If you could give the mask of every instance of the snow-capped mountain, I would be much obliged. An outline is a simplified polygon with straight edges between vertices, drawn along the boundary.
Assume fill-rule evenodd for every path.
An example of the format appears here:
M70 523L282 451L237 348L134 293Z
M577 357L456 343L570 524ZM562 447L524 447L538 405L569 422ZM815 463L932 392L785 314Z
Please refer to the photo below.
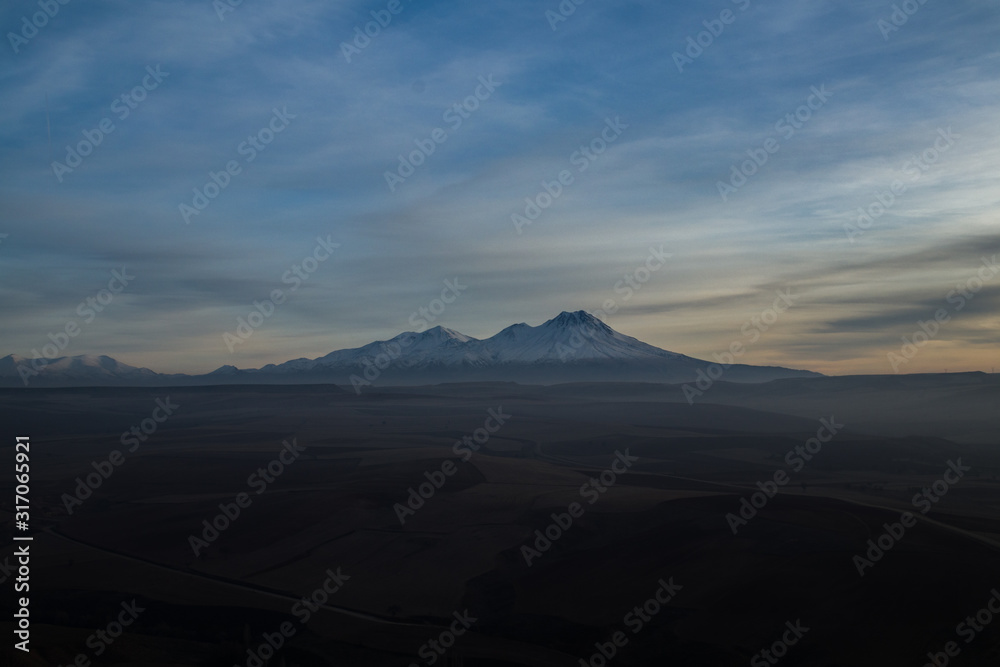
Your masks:
M35 360L12 354L0 359L0 379L5 380L15 379L19 385L70 385L105 384L110 382L127 381L135 381L141 383L163 377L151 370L127 365L105 355L84 355ZM5 386L12 383L4 381Z
M595 317L583 311L563 313L539 326L516 323L487 339L477 339L439 325L422 332L407 332L385 341L377 341L359 348L339 350L315 359L299 359L255 370L225 371L231 378L242 377L248 381L263 381L267 375L274 381L327 381L346 385L363 380L385 384L422 384L447 381L476 381L499 380L542 384L573 381L620 381L685 382L697 379L699 370L707 369L710 362L663 350L616 331ZM758 382L781 378L815 376L812 372L773 367L734 365L726 369L725 381Z
M260 372L296 372L364 366L376 362L376 358L389 356L395 369L413 369L435 367L453 368L460 367L480 368L508 364L564 364L588 361L644 361L661 360L698 362L693 359L657 348L620 333L586 312L580 311L572 313L565 312L539 326L533 327L523 323L511 325L488 339L476 339L440 325L419 333L407 332L386 341L377 341L359 348L340 350L314 360L300 359L261 368Z
M536 328L522 323L511 326L482 343L495 362L505 363L564 362L586 360L640 360L663 359L678 361L690 358L649 345L629 336L619 333L595 317L583 311L571 313L565 312Z
M28 380L41 385L132 384L210 384L307 383L407 385L468 381L510 381L539 384L579 381L634 381L675 383L695 381L713 363L664 350L620 333L587 312L565 312L538 326L515 324L486 339L477 339L439 325L424 331L403 333L389 340L373 342L359 348L338 350L316 359L301 358L256 369L239 369L229 364L202 376L169 376L119 363L109 357L84 356L53 359ZM813 372L774 367L728 366L721 380L733 382L761 382L781 378L818 376ZM11 355L0 360L0 384L19 386L24 367L32 368L32 361Z

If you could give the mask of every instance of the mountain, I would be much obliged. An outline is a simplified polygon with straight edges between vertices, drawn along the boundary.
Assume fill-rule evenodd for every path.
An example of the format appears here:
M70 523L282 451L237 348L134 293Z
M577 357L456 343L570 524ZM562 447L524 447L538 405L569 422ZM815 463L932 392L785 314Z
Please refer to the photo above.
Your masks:
M283 364L266 366L259 370L265 373L283 373L314 372L360 367L384 354L392 359L391 369L385 371L479 369L525 365L569 365L587 362L631 362L670 361L683 364L688 362L701 363L694 359L660 349L619 333L588 313L579 311L574 313L565 312L537 327L521 323L506 328L492 337L480 340L438 325L421 333L407 332L386 341L376 341L360 348L340 350L314 360L298 359Z
M17 355L9 355L0 359L0 386L33 386L80 386L130 383L145 384L166 377L148 369L131 366L104 355L91 355L69 356L50 359L34 360Z
M661 349L620 333L585 311L565 312L538 326L514 324L487 339L477 339L439 325L421 332L407 332L385 341L375 341L359 348L338 350L316 359L301 358L256 369L239 369L229 364L202 376L168 376L121 364L108 357L69 357L53 360L28 382L41 385L120 384L268 384L327 383L346 385L410 385L468 381L511 381L534 384L594 381L681 383L695 381L713 363ZM763 382L776 379L819 376L813 372L776 367L737 365L728 366L719 380L734 382ZM11 355L0 360L0 384L10 387L12 378L22 385L16 367L31 361Z

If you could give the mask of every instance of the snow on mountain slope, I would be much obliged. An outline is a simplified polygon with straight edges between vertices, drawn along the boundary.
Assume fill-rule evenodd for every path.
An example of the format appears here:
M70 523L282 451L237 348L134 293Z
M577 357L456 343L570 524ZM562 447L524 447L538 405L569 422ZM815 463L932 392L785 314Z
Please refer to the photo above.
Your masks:
M0 380L4 386L21 386L20 369L38 370L28 381L50 386L80 386L108 384L209 384L330 382L350 384L352 375L370 375L373 365L382 379L411 385L448 381L515 381L541 384L572 381L624 381L689 382L712 363L664 350L618 332L586 311L564 312L540 325L514 324L486 339L477 339L439 325L422 332L406 332L386 341L376 341L358 348L338 350L316 359L301 358L256 369L239 369L229 364L203 376L159 375L147 369L129 366L106 356L86 355L53 359L43 363L12 355L0 359ZM805 377L819 374L783 368L736 365L726 368L726 381L760 382L783 377Z
M483 341L482 348L494 363L570 362L584 360L619 360L628 361L654 358L680 360L686 357L644 343L632 337L619 333L595 317L583 311L565 312L537 327L531 327L525 324L514 325Z
M468 356L478 340L444 327L438 326L420 333L406 332L386 341L375 341L359 348L338 350L316 359L298 359L276 365L268 365L261 368L259 372L287 373L355 367L374 362L381 355L386 355L402 368L417 368L434 364L459 365L470 362Z
M653 346L621 333L584 311L562 313L537 327L522 323L511 325L489 338L477 339L441 326L421 332L406 332L386 341L377 341L358 348L339 350L314 360L300 359L241 373L273 374L289 377L301 373L312 377L331 376L343 382L352 374L368 371L374 366L383 378L390 376L398 382L461 381L468 378L513 380L526 382L616 379L651 381L690 381L711 363ZM730 381L757 382L783 377L813 376L818 374L784 368L735 365L726 370Z
M0 378L27 378L28 384L37 378L54 378L78 380L103 380L117 378L155 378L158 374L148 369L131 366L104 355L85 355L60 357L52 359L34 360L17 355L9 355L0 359Z
M584 310L571 313L565 312L541 325L533 327L523 323L510 326L490 338L481 340L438 325L421 333L407 332L386 341L377 341L359 348L339 350L314 360L301 359L263 367L260 372L293 372L354 367L372 362L379 356L388 356L395 367L414 369L435 366L455 367L462 366L480 367L501 364L569 363L590 360L640 361L644 359L683 360L690 358L660 349L619 333Z

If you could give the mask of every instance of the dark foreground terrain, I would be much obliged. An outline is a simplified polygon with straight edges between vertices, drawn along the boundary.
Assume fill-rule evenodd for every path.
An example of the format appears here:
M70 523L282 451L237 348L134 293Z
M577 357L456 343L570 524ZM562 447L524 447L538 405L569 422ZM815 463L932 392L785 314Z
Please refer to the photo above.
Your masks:
M332 386L1 390L0 514L9 534L30 535L30 655L12 649L17 559L8 536L0 546L4 650L19 665L303 665L539 665L666 665L967 666L1000 664L1000 613L1000 560L1000 384L990 375L786 379L758 386L717 383L690 405L676 385L586 384L540 387L498 383L352 391ZM30 436L30 529L15 529L14 437Z

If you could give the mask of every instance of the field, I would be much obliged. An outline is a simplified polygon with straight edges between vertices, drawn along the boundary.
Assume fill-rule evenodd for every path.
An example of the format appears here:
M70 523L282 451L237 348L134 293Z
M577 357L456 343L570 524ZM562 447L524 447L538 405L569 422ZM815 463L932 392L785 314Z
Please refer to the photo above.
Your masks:
M496 383L369 389L360 394L333 386L0 390L5 460L13 460L13 434L31 437L31 655L17 654L19 665L303 665L742 665L921 666L954 641L953 665L995 665L1000 657L1000 622L959 625L985 607L1000 584L1000 423L995 414L1000 384L987 374L895 378L827 378L781 381L759 386L718 383L690 406L676 386L585 384L544 387ZM3 521L14 531L12 476L0 479ZM12 547L3 547L0 564L16 564Z

